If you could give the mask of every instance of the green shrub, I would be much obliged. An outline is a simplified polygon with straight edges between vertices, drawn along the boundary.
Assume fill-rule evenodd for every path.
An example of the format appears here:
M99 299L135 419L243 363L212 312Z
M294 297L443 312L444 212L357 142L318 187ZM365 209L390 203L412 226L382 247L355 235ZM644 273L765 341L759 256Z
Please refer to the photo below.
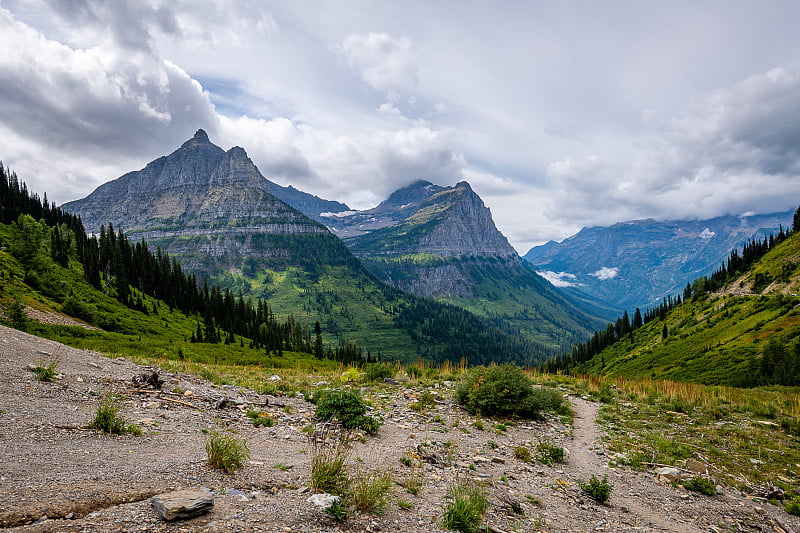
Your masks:
M569 408L560 392L550 388L533 388L530 382L521 369L513 365L503 365L486 368L480 367L472 370L456 391L456 400L471 413L478 413L490 416L502 416L532 418L540 418L544 412L568 412Z
M106 396L101 400L94 417L88 427L92 429L97 429L104 433L119 435L129 433L136 435L141 435L141 428L134 424L128 424L124 418L119 415L119 398L111 396Z
M596 476L592 475L588 483L579 480L579 485L581 489L585 494L598 503L603 504L609 500L612 490L612 486L608 483L606 475L601 482Z
M536 447L536 460L545 465L550 465L554 463L564 463L565 452L563 448L559 446L550 444L546 442L540 442Z
M716 486L713 480L709 478L700 476L695 476L683 484L684 488L691 491L710 496L716 495Z
M376 433L381 423L376 419L366 415L366 405L359 394L354 391L342 389L332 389L317 392L312 399L317 407L314 415L321 420L329 420L337 418L345 429L361 429L370 434Z
M363 366L364 378L367 381L371 382L382 381L386 378L390 378L394 377L396 370L393 366L381 363L368 363Z
M796 497L786 503L784 508L787 513L797 516L800 516L800 497Z
M39 366L34 367L32 370L36 375L38 380L44 382L52 382L56 378L57 374L56 367L58 362L54 360L49 363L45 364L43 361Z
M97 310L96 306L85 302L75 295L71 295L62 303L61 308L62 312L73 317L78 318L91 323L95 320Z
M29 319L28 318L25 305L19 300L15 298L6 311L7 315L12 327L19 330L24 331L27 329Z
M250 457L250 453L245 439L237 439L231 435L220 434L218 431L213 431L208 435L205 447L207 455L209 466L222 470L226 473L232 473L243 465Z
M530 462L531 458L531 453L530 449L526 446L517 446L514 450L514 454L516 458L524 462Z
M324 512L339 522L344 522L347 517L347 509L341 499L341 498L334 500L332 504L324 510Z
M448 500L445 506L441 521L444 529L455 530L465 533L476 533L482 530L480 526L483 516L488 508L488 500L486 492L479 486L473 482L457 481L448 487Z
M247 410L247 417L251 419L252 422L255 427L273 427L275 422L273 418L267 413L262 412L254 409Z

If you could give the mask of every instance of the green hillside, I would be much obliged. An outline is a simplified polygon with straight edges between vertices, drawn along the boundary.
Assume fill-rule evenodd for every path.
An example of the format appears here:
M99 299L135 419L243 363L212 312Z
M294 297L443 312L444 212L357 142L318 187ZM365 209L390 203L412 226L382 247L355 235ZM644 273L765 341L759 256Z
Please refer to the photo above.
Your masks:
M585 363L579 364L574 368L592 373L631 378L649 378L740 386L752 386L772 384L800 385L800 259L800 232L793 232L782 242L773 247L746 271L734 276L721 288L710 292L702 291L704 284L714 285L709 279L698 280L685 301L624 336Z

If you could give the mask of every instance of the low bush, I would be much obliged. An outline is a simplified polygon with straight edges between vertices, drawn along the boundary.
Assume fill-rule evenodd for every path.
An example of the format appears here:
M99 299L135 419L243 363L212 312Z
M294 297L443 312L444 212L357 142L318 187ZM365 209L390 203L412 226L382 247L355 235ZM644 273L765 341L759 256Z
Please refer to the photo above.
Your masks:
M119 414L119 398L112 396L105 396L101 400L94 417L88 427L92 429L97 429L104 433L119 435L130 433L136 435L141 435L141 428L134 424L128 424L126 420Z
M565 452L562 447L545 442L540 442L536 447L536 460L541 463L547 465L551 465L555 463L564 463Z
M368 363L363 366L364 378L367 381L371 382L382 381L386 378L392 378L396 374L396 370L393 366L381 363Z
M254 409L247 410L247 417L251 419L252 422L255 427L273 427L275 423L274 419L267 413L262 412Z
M370 434L377 433L381 423L376 419L366 415L367 407L360 395L354 391L342 389L331 389L316 392L312 400L316 405L315 416L321 420L337 419L345 429L360 429Z
M221 434L217 431L213 431L208 435L205 447L207 455L209 466L222 470L226 473L232 473L243 466L245 462L250 458L250 453L245 439L237 439L231 435Z
M484 489L473 482L465 482L457 480L448 487L448 499L441 519L442 525L445 529L454 530L464 533L476 533L484 530L479 526L488 507L488 498Z
M534 388L521 369L513 365L503 365L486 368L480 367L472 370L456 391L456 400L472 414L479 413L483 415L530 418L540 418L544 412L569 413L568 405L559 391L551 388Z
M48 363L43 362L38 366L37 366L32 369L36 376L39 381L46 382L51 382L55 379L58 374L56 367L58 362L55 360Z
M694 476L683 484L684 488L691 491L710 496L716 495L716 485L712 479L700 476Z
M606 502L610 499L612 488L611 484L607 480L605 475L602 481L593 474L588 482L579 481L579 485L582 491L593 500L598 503L602 504Z
M796 497L786 503L784 509L788 514L791 514L796 516L800 516L800 497Z
M514 452L515 457L520 460L524 462L530 462L531 458L531 453L530 449L526 446L520 446L515 447Z

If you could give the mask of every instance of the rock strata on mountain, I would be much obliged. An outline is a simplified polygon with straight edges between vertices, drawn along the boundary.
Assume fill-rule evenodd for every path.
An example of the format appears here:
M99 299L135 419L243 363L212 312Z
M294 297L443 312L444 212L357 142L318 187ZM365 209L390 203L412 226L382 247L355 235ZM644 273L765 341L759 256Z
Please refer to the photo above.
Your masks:
M408 254L429 254L441 257L515 257L516 252L496 227L489 210L466 182L461 182L452 187L438 187L423 181L419 181L396 192L375 209L359 213L344 220L345 224L334 226L337 233L355 233L359 235L345 239L349 246L360 257L384 256L400 256Z
M238 266L245 256L255 259L293 260L294 251L275 240L275 236L329 236L328 230L278 199L272 192L269 184L241 147L234 147L226 151L211 143L203 130L198 130L195 136L170 155L158 158L139 171L130 172L115 180L100 186L86 198L65 204L62 208L80 215L88 231L99 232L101 225L124 231L133 242L142 238L172 253L180 255L185 267L210 271Z

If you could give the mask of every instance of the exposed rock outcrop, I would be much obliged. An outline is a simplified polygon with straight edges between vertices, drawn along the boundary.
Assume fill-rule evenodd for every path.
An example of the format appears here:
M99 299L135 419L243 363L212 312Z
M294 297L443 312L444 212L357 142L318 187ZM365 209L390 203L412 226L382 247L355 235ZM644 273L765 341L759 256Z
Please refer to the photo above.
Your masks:
M181 257L183 265L192 269L212 272L240 265L245 257L256 260L280 258L291 262L295 254L292 244L283 242L274 236L302 237L320 235L330 235L327 229L286 204L273 195L269 184L241 147L234 147L226 151L211 143L203 130L198 130L195 136L170 155L158 158L139 171L131 172L99 187L86 198L65 204L63 208L81 216L88 231L99 232L101 225L124 231L133 242L141 238Z

